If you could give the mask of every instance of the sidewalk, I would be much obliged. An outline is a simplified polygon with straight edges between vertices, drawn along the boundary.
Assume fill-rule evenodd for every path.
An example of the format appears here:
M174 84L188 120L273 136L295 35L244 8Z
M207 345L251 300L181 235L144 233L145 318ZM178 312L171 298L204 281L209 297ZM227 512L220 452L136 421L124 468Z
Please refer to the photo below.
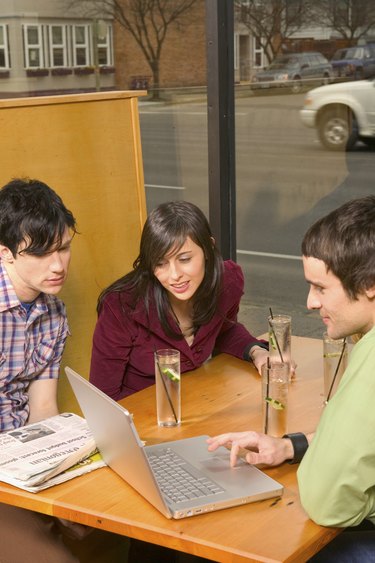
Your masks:
M199 86L195 87L186 87L159 89L160 100L153 100L151 90L146 98L144 97L138 99L140 106L159 104L157 105L167 105L188 103L207 102L207 86ZM235 97L251 97L253 94L250 87L250 83L242 83L240 84L235 84Z
M302 336L321 339L325 328L317 311L308 311L302 304L301 307L295 307L288 311L292 318L292 334L296 336ZM241 301L239 316L239 321L242 322L251 333L257 336L268 332L268 323L269 309L268 305L262 304L252 304L244 298ZM271 302L272 309L277 311L277 303L274 307Z

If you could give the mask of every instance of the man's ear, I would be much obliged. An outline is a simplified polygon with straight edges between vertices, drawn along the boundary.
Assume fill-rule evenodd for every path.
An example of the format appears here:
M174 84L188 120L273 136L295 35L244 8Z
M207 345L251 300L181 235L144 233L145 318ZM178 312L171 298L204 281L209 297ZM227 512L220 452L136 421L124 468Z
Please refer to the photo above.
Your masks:
M373 299L375 296L375 286L374 286L370 288L365 290L366 297L367 296L369 299Z
M14 257L11 251L8 247L5 246L0 244L0 258L4 261L8 263L12 263L14 261Z

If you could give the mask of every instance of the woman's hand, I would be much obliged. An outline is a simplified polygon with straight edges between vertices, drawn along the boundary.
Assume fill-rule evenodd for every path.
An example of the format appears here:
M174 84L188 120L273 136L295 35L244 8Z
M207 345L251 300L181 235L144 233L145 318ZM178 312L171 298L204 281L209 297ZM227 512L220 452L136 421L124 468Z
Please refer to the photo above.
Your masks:
M259 373L261 373L261 367L262 365L267 363L267 361L269 354L267 350L258 346L253 346L250 351L250 358L251 360L254 364Z
M260 433L251 431L245 432L229 433L207 438L208 451L214 451L220 446L231 447L230 458L230 463L232 467L236 464L237 458L241 449L249 450L245 456L247 462L254 465L263 464L270 466L275 466L279 465L288 459L293 459L294 455L293 445L290 439L277 438Z
M250 351L250 358L260 375L261 373L261 369L262 365L266 364L269 356L269 352L263 348L257 346L253 346ZM297 365L293 359L291 361L291 377L293 378L295 375Z

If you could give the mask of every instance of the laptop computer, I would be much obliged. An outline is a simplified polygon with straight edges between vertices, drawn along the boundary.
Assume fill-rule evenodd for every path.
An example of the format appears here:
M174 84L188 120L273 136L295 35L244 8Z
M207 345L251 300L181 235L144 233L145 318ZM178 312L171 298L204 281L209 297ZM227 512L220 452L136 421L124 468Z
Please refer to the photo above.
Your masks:
M207 436L201 436L146 446L140 440L132 416L128 411L67 366L65 372L103 458L109 467L121 477L166 517L178 519L279 496L283 494L283 486L256 468L239 459L236 468L230 468L228 450L223 447L213 452L208 452L206 440Z

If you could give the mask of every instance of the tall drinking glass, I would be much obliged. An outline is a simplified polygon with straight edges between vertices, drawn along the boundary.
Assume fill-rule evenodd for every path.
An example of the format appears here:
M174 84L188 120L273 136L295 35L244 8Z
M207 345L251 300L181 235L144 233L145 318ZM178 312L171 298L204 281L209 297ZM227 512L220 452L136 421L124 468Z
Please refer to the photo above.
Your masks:
M269 329L269 357L271 363L284 363L288 365L289 379L291 375L291 316L287 315L274 315L268 317Z
M157 417L158 425L164 427L168 427L180 425L181 421L181 390L180 367L180 352L173 349L162 349L156 351L154 355L155 361L156 397L157 409Z
M287 433L288 399L289 377L289 367L287 363L271 363L262 365L261 371L262 383L262 428L264 433L270 435L277 437L281 437Z
M346 342L344 338L340 339L333 339L328 336L327 332L324 332L323 337L323 356L324 378L324 401L327 402L335 393L348 363L348 351Z

